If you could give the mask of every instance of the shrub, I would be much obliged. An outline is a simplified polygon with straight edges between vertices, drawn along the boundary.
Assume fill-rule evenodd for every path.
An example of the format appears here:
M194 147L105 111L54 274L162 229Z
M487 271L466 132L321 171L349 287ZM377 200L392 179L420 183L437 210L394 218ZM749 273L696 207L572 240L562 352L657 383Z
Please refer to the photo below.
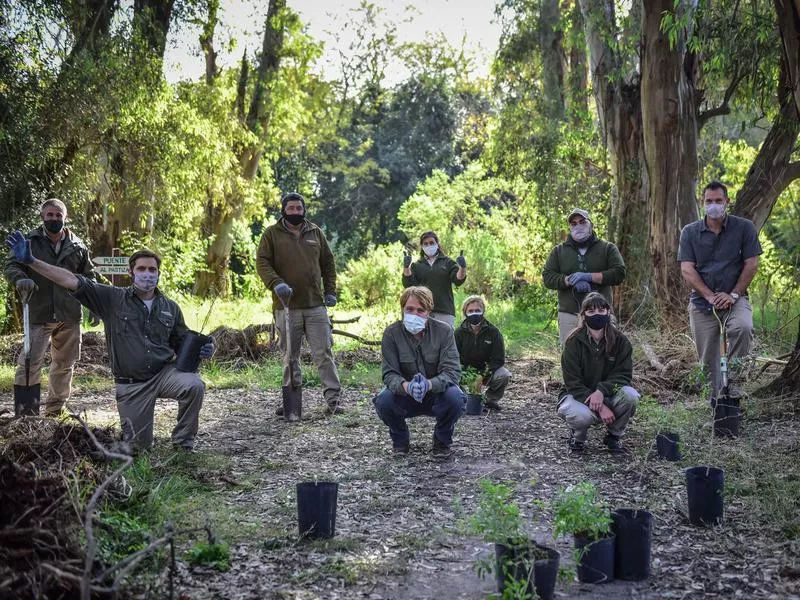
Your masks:
M396 303L402 291L402 262L404 250L401 243L388 244L390 245L377 246L368 251L363 257L352 260L348 263L340 278L341 298L343 303L359 308L378 306L390 306Z
M553 536L572 534L577 535L585 535L594 541L600 539L609 533L612 521L610 508L598 495L596 487L592 483L586 482L581 482L575 485L567 487L559 491L554 502L555 515Z

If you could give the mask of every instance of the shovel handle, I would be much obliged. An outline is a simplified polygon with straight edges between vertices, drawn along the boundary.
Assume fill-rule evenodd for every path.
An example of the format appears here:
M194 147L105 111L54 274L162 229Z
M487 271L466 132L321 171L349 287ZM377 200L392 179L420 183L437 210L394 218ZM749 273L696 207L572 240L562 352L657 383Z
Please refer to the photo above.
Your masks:
M26 357L29 356L31 347L30 332L30 325L29 306L26 301L23 305L23 324L24 342L23 347Z

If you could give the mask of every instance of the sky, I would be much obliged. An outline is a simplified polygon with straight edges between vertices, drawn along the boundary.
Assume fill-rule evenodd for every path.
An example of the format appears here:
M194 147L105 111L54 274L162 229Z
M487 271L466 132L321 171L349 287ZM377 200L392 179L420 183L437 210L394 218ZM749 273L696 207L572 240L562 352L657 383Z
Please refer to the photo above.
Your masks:
M453 47L459 47L466 35L466 49L475 55L475 75L486 75L498 43L500 28L494 17L495 0L371 0L376 6L384 9L386 18L396 22L399 42L422 42L430 32L442 32ZM260 48L268 0L221 0L221 14L215 42L219 65L224 68L236 64L246 47L251 54ZM326 78L338 78L338 56L334 31L341 32L341 50L346 52L348 43L346 23L350 18L350 11L359 7L361 0L287 0L288 6L299 14L312 38L325 42L325 50L319 66ZM169 81L200 78L205 70L198 40L198 28L184 25L169 41L165 59L165 73ZM232 37L237 44L232 51L228 50Z

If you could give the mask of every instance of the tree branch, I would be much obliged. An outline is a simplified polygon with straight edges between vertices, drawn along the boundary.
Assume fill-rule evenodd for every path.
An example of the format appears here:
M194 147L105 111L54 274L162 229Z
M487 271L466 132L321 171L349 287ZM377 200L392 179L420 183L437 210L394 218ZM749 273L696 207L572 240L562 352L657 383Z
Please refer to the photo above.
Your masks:
M724 93L723 99L719 106L705 111L699 111L697 116L698 132L702 129L705 124L713 117L729 114L731 110L729 104L730 100L741 82L745 79L745 74L740 72L738 68Z

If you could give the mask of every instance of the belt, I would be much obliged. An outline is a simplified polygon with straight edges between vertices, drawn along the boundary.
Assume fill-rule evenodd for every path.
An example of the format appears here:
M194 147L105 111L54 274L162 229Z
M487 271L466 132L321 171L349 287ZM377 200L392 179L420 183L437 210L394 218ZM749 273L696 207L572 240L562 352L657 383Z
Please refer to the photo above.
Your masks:
M143 383L149 381L149 379L141 379L121 377L115 377L114 380L116 384L124 384Z

